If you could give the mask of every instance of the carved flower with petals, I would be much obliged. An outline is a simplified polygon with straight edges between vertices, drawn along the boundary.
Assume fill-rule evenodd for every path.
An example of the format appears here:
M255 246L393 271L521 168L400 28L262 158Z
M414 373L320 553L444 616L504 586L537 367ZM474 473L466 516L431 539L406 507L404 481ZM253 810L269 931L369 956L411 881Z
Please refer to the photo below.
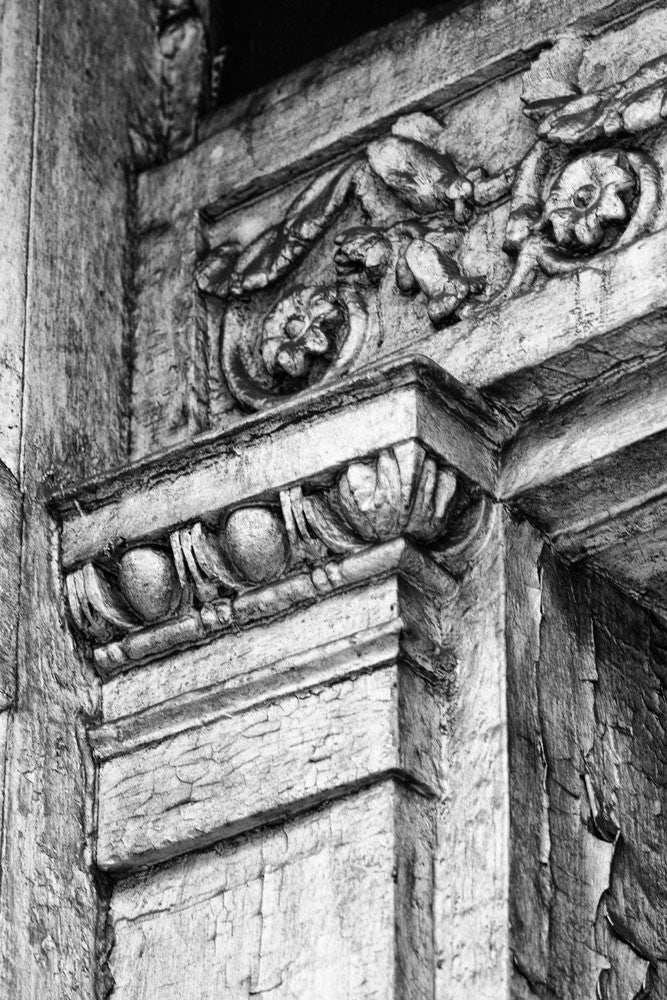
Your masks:
M635 176L624 153L616 149L584 155L566 165L555 180L545 204L542 222L544 227L550 226L558 246L576 251L609 246L617 236L622 225L629 217L631 204L636 188Z
M274 375L285 375L291 378L302 378L308 374L315 360L328 354L335 345L337 334L346 321L345 313L333 289L321 287L298 289L277 304L264 321L261 349L262 357L268 372Z

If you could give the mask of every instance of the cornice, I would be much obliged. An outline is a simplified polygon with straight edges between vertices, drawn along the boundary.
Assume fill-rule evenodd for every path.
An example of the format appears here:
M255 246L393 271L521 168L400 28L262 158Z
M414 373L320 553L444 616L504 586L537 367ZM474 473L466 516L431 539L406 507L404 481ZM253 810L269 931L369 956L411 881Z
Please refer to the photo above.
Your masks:
M445 125L421 110L402 115L349 161L318 172L283 209L281 218L244 243L217 241L192 266L193 293L211 323L211 345L219 330L216 379L226 387L225 428L51 499L62 524L62 563L71 616L95 646L104 669L202 640L237 623L245 601L274 615L338 586L346 560L403 537L450 566L450 548L484 519L477 516L490 502L506 503L535 522L569 559L599 554L622 539L633 503L642 507L648 494L662 510L660 473L666 431L660 378L643 386L644 371L625 380L620 398L604 366L579 380L586 390L552 408L512 400L518 363L528 379L556 354L585 347L592 356L601 337L613 361L629 349L636 324L648 324L655 373L665 364L661 320L665 308L667 56L657 56L618 81L592 73L588 38L571 33L540 54L523 77L522 103L535 140L519 161L492 175L455 162ZM471 273L469 240L476 224L503 206L503 249L512 263L500 279ZM654 479L638 490L627 471L648 455ZM642 514L633 523L656 523Z
M93 643L96 666L106 674L137 661L200 642L255 621L272 618L395 570L397 550L384 547L395 539L411 539L451 572L462 571L486 536L489 502L477 489L414 440L402 442L309 483L300 483L256 501L224 509L207 523L198 520L138 543L111 545L64 577L68 607L78 632Z
M265 411L240 415L229 427L200 434L188 441L128 463L119 468L79 482L69 483L65 480L47 494L49 506L59 520L66 520L122 498L143 482L147 486L178 475L193 466L223 457L298 422L309 424L326 415L403 388L415 389L439 404L457 421L473 430L493 448L498 447L513 426L502 407L486 401L475 389L465 386L434 361L411 352L407 355L390 358L325 386L315 386L306 392L285 399Z
M71 614L79 633L95 647L94 659L104 674L210 640L221 633L281 615L389 572L382 554L393 539L409 539L455 577L466 569L483 537L490 504L505 503L542 529L567 559L591 559L598 566L630 532L653 538L661 523L667 486L661 477L667 451L667 420L647 390L644 372L626 382L621 400L618 385L596 386L589 399L537 420L531 418L517 431L498 411L429 364L406 360L314 391L237 427L146 460L52 499L62 523L62 563ZM620 584L634 591L633 574L645 572L636 557L616 573ZM651 380L657 393L662 380Z

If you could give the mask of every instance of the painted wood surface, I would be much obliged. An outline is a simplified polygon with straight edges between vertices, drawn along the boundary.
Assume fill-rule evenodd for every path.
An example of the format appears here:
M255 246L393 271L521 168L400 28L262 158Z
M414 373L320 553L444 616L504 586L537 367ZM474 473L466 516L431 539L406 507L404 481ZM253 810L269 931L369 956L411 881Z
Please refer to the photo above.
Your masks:
M112 906L115 945L110 959L118 997L124 1000L179 1000L197 982L197 996L203 1000L264 994L286 999L316 994L335 1000L357 996L377 1000L426 1000L434 994L431 913L433 822L422 799L390 781L306 816L221 844L211 851L191 855L151 873L134 875L118 884Z
M126 241L128 212L126 115L138 48L151 45L151 33L137 6L124 4L122 18L116 5L11 3L2 5L0 28L3 102L0 114L0 196L4 207L1 245L3 278L3 399L8 413L2 429L2 458L14 479L3 492L3 530L10 532L2 562L20 612L16 630L10 606L3 610L3 626L14 634L3 637L3 656L17 648L15 701L3 716L4 811L0 903L0 994L20 1000L48 997L63 1000L93 996L97 981L103 990L104 963L97 936L100 896L90 853L92 776L82 720L98 711L98 684L63 628L55 526L46 510L43 485L56 482L63 467L79 477L121 461L126 453ZM15 518L18 495L23 497L22 525ZM20 578L11 568L20 543Z

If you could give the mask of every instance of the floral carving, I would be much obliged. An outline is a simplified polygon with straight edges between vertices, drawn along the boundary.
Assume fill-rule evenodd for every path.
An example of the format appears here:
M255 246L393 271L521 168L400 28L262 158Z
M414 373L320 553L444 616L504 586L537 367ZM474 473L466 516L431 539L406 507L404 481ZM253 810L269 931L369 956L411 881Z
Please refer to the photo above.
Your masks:
M377 284L386 271L390 263L392 254L392 245L390 239L382 230L372 226L355 226L337 235L334 240L338 248L334 255L334 262L339 276L345 278L365 274L372 284Z
M281 299L264 321L261 351L263 360L268 372L273 375L282 373L291 378L302 378L309 372L315 359L331 352L337 335L346 322L344 311L331 288L300 288L285 299Z
M389 227L382 234L375 227L354 227L339 234L336 240L338 247L334 259L340 277L353 274L366 275L370 283L377 284L392 264L397 288L405 295L425 294L427 314L435 327L440 328L450 320L473 291L481 291L485 283L467 277L456 262L454 255L460 244L461 230L444 224L440 218L428 220L408 219Z
M626 80L590 93L582 94L577 80L585 49L580 40L578 48L570 39L570 60L563 59L560 54L569 41L565 39L539 61L545 66L558 64L558 72L554 73L554 85L550 101L535 100L528 73L528 84L523 93L529 115L538 119L538 135L552 142L560 142L573 146L619 137L624 134L637 134L664 123L667 113L667 57L662 56L648 62Z
M365 342L369 316L363 298L355 286L316 286L311 288L297 287L276 302L260 326L248 323L244 304L230 306L225 323L225 334L222 345L223 365L228 383L237 400L249 409L259 409L271 401L315 384L327 382L347 371Z
M653 156L650 136L643 149L636 145L636 136L663 121L663 106L667 93L667 59L653 60L624 82L583 96L579 74L586 46L581 38L565 37L550 51L542 54L524 78L523 98L527 115L536 121L539 138L517 169L505 242L506 250L517 257L515 270L506 292L512 295L530 286L540 271L548 275L566 273L578 267L592 254L617 249L662 224L661 172ZM614 146L599 145L613 137Z
M579 157L566 165L557 176L546 200L544 210L544 225L551 227L555 241L559 247L585 250L611 244L620 230L620 224L627 221L636 188L636 180L628 159L622 151L607 150Z
M354 362L367 338L369 299L384 279L393 280L403 294L424 298L428 317L437 328L451 321L469 296L483 290L481 281L468 279L456 258L464 228L471 217L477 195L484 203L489 192L462 173L446 149L444 130L436 120L420 113L399 119L386 137L369 144L363 156L317 177L290 205L282 222L266 230L242 250L227 244L216 248L199 267L197 277L200 290L225 302L222 336L222 368L231 391L243 406L256 410L276 398L343 373ZM251 297L289 279L290 273L350 201L356 201L371 224L350 227L336 236L330 281L320 280L314 288L289 287L267 307L261 339L256 336L257 320Z
M393 135L368 147L367 154L368 160L375 173L407 203L413 210L423 214L439 212L452 205L455 222L464 223L470 218L472 207L473 185L469 180L461 175L452 158L438 147L430 148L429 139L434 137L434 130L422 128L411 136Z

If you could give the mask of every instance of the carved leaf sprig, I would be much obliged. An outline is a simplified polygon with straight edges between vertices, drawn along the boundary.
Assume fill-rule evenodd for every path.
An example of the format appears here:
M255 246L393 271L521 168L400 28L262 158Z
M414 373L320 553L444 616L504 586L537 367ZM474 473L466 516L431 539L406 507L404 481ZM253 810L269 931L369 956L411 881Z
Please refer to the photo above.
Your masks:
M524 104L524 112L528 117L540 119L550 112L582 94L579 79L579 72L587 43L582 36L567 34L558 39L552 47L542 52L523 76L522 100Z
M468 297L471 290L471 283L452 256L443 250L437 239L430 235L425 238L412 240L397 263L397 283L400 290L407 294L420 290L425 294L427 302L427 310L429 317L437 329L449 320Z
M425 220L413 219L399 222L382 232L375 227L355 226L340 233L336 239L338 246L334 259L339 275L344 278L352 274L366 275L371 284L377 284L393 263L396 285L403 294L410 295L423 292L426 299L428 316L437 329L450 320L472 291L481 291L485 284L478 279L472 279L464 274L453 255L461 240L461 230L445 225L440 218Z
M338 275L344 279L354 276L365 276L374 285L378 284L392 261L392 244L386 232L378 227L361 225L348 228L334 237L337 248L334 255L334 261Z
M502 196L509 182L507 171L495 178L472 178L463 173L447 150L445 129L433 118L421 113L398 118L387 137L370 143L364 154L344 166L337 166L316 177L291 203L283 220L262 232L240 252L233 243L216 248L195 271L199 290L224 304L221 366L229 389L240 406L254 410L347 372L363 349L373 328L373 310L369 308L369 286L380 286L386 275L394 273L398 288L406 295L424 294L428 316L437 328L449 321L471 294L484 290L484 282L467 276L455 258L452 231L460 237L472 214L476 194L485 205ZM373 225L356 225L335 237L334 271L330 283L320 277L317 284L288 286L282 299L272 302L260 325L250 303L252 294L266 290L285 278L331 225L352 195ZM328 297L330 315L314 321L305 305L310 289L321 302ZM414 211L422 218L412 220L413 234L405 239Z
M220 587L230 592L238 589L239 581L223 557L216 539L200 521L180 529L171 534L170 541L175 565L181 585L185 591L194 593L199 602L205 603L218 597Z
M549 275L564 274L580 267L592 254L619 248L665 223L662 202L663 177L659 165L645 149L628 148L629 137L664 123L667 116L667 56L654 59L624 81L589 93L582 93L583 62L587 43L580 38L565 37L538 58L524 78L524 99L527 114L538 121L538 139L517 169L504 246L508 252L517 256L514 272L503 294L514 295L530 287L539 272ZM601 144L614 138L614 146Z
M197 271L198 285L202 290L220 297L237 297L269 287L285 275L323 233L342 208L349 194L355 189L363 205L368 195L368 185L362 177L369 170L412 211L427 215L444 211L451 212L457 224L465 224L471 216L474 199L474 183L461 172L446 148L445 131L435 119L423 114L414 114L398 119L388 137L369 144L365 160L355 160L346 166L333 168L316 177L291 203L282 221L264 231L241 251L234 244L227 244L210 252ZM378 236L373 246L363 248L364 266L372 273L383 266L386 247ZM359 256L358 249L348 240L347 250L352 271ZM342 253L337 263L342 270L344 266Z
M238 258L229 280L229 294L236 296L265 288L277 281L301 258L323 232L337 214L351 189L359 166L357 161L343 168L337 167L316 178L290 205L283 221L264 232L248 245Z
M625 133L630 135L645 131L663 123L667 117L667 56L661 56L647 63L637 72L621 83L603 90L573 98L549 113L538 126L538 134L552 142L560 142L570 145L580 145L604 138L608 139Z
M370 165L377 175L414 211L425 214L438 212L453 206L455 220L463 225L471 216L472 184L460 175L453 160L449 157L429 149L417 141L390 135L387 139L369 145L367 152Z

